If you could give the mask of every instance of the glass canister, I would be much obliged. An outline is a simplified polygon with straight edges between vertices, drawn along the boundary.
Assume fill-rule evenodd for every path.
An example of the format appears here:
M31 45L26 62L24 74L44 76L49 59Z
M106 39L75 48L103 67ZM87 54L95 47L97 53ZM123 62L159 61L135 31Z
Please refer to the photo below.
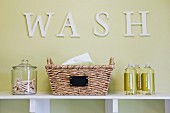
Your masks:
M128 64L128 66L125 70L124 75L124 90L127 96L128 95L133 95L137 94L137 82L136 71L132 64Z
M142 94L142 84L141 80L142 70L140 66L138 65L140 64L135 64L136 73L137 79L137 94Z
M142 87L142 91L144 95L150 95L155 94L155 80L154 73L154 69L152 68L151 67L149 64L146 64L143 70L143 72L141 76Z
M28 62L28 60L23 60L22 59L21 64L11 67L13 68L11 72L12 74L12 80L11 78L12 86L12 94L15 95L23 95L36 94L37 88L37 73L36 68L38 67L30 65Z

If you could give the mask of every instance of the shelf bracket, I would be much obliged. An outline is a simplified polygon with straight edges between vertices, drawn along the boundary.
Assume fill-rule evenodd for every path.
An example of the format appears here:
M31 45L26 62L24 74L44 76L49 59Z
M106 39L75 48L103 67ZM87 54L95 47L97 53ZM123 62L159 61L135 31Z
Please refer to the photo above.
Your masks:
M165 113L170 113L170 100L166 99L165 100Z
M30 99L30 110L29 108L30 113L50 113L50 99Z
M105 113L118 113L118 99L106 99L105 102Z

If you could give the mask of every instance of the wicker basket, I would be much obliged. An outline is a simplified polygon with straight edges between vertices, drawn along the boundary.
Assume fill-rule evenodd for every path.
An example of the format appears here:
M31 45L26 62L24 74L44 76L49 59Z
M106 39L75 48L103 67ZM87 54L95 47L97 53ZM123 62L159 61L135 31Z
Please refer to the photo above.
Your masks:
M82 65L54 65L54 64L51 59L52 58L48 58L47 61L47 65L45 66L49 79L51 86L51 90L52 88L53 95L106 95L107 93L111 77L112 72L114 68L115 63L114 63L112 58L110 58L110 60L109 65L96 65L92 66Z

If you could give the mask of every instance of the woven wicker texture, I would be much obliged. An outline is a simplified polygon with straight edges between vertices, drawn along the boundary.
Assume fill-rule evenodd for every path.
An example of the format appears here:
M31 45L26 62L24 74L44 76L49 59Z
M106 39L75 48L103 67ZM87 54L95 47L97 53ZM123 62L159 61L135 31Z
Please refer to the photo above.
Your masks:
M110 58L109 65L96 65L92 66L82 65L54 65L54 64L51 59L52 58L48 58L47 61L47 65L45 66L49 79L51 86L51 90L52 88L53 95L106 95L108 90L109 84L111 79L111 75L115 65L112 58ZM70 77L73 76L88 76L88 86L70 86Z

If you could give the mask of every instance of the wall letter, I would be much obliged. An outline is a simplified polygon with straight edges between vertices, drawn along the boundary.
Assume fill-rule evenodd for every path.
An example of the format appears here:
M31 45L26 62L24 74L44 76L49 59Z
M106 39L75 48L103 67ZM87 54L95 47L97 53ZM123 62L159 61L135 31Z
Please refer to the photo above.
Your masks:
M59 36L64 37L63 31L65 27L70 27L72 31L73 35L72 33L71 37L80 37L80 36L77 32L75 25L73 21L72 14L70 13L69 12L66 18L65 22L60 33L57 35L55 36Z
M95 27L94 30L94 34L98 36L104 37L104 36L108 35L109 31L109 28L107 24L103 22L100 18L100 15L105 15L108 20L109 18L109 14L106 12L99 12L98 14L97 12L96 19L97 23L101 25L101 27L103 27L105 31L104 33L98 33Z
M54 14L55 13L47 13L47 16L49 16L47 21L45 29L44 28L42 21L41 15L40 17L39 15L36 19L35 23L33 25L33 29L32 27L30 19L30 16L32 16L32 13L24 13L24 15L26 18L28 30L29 37L33 37L35 30L39 22L39 25L42 37L46 37L46 35L48 28L51 18Z
M131 29L132 25L141 25L142 27L142 34L139 34L139 36L150 36L150 34L148 34L147 30L146 15L150 12L146 11L139 11L139 15L140 13L142 17L142 22L140 23L141 22L137 23L132 23L131 20L131 14L132 16L133 12L124 12L124 14L126 15L127 29L126 27L127 31L127 33L123 36L135 36L132 32L132 27Z

